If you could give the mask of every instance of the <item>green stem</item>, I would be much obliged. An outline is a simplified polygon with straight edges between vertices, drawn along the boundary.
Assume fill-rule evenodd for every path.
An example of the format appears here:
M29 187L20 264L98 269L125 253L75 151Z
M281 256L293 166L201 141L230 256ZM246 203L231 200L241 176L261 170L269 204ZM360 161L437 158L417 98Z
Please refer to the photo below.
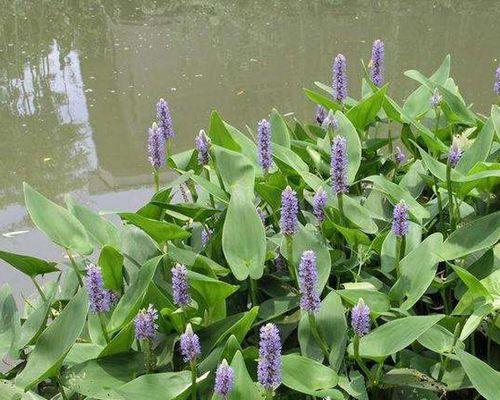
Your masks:
M274 394L273 390L266 390L265 395L265 400L272 400L274 396Z
M371 373L359 354L359 336L355 334L353 341L354 357L358 364L372 384L373 386L375 383Z
M444 232L444 225L443 212L443 208L441 194L439 190L438 182L436 177L434 177L434 182L435 188L438 204L439 215L440 227L441 232Z
M399 267L402 256L404 257L405 237L403 236L401 237L397 237L396 242L395 264L395 266L396 276L399 277L400 273Z
M47 299L41 287L36 280L34 276L32 276L30 277L32 281L40 295L43 301L45 302Z
M290 276L295 282L297 281L293 260L293 236L291 235L286 235L287 249L287 254L288 260L287 265L289 270Z
M215 208L215 204L213 195L210 193L209 192L209 197L210 203L212 208ZM207 168L206 170L206 177L209 182L210 180L210 172Z
M197 385L196 380L197 376L196 371L196 366L194 361L191 361L190 365L191 367L191 383L192 381L191 390L191 400L196 400L197 396Z
M70 249L66 249L66 252L70 260L72 266L77 276L78 280L80 286L83 286L83 281L80 272L76 263L74 259L69 250Z
M311 329L312 334L317 343L320 347L327 361L329 358L329 354L330 354L328 346L323 339L320 334L315 316L313 313L308 313L309 320L309 324Z
M102 313L98 313L98 315L102 331L104 337L106 341L106 343L109 343L110 339L107 331L106 326L104 319L104 317Z
M254 307L258 305L257 294L257 288L256 281L250 277L249 278L250 295L252 304L253 308Z
M348 227L347 226L347 225L344 213L344 208L343 193L339 193L337 196L338 200L339 211L340 215L340 219L341 225Z
M451 231L452 232L455 230L456 226L455 227L454 212L454 203L452 190L451 177L451 166L449 161L448 161L446 169L446 174L447 186L449 201L448 200L449 215Z
M61 394L62 399L64 400L68 400L68 398L65 392L64 388L59 379L60 378L55 378L56 382Z
M158 192L159 190L160 185L159 184L159 173L157 169L156 168L153 170L154 182L154 186L155 192Z
M153 344L151 339L146 339L144 342L145 364L147 374L154 372L154 367L155 369L156 362L153 349Z
M455 326L453 343L451 348L452 352L455 347L459 337L462 329L462 325L463 321L459 321ZM441 382L447 366L449 361L449 357L447 356L446 356L444 362L441 363L438 375L438 382Z

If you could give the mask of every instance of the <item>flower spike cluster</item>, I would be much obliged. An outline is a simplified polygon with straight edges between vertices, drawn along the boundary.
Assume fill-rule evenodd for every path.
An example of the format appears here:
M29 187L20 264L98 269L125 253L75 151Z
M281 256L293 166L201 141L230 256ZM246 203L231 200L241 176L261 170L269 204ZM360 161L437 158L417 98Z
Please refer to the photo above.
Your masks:
M185 362L194 362L197 357L201 354L201 347L198 335L194 333L192 329L191 324L188 324L185 333L181 334L180 343L181 352L183 356Z
M258 373L258 380L265 390L271 391L277 388L281 382L281 353L282 347L278 328L273 323L269 323L260 328L259 358L257 371Z
M165 142L164 138L159 129L156 123L152 123L154 124L148 129L148 152L149 156L148 158L152 166L157 170L163 167L166 163L165 146Z
M496 70L495 77L494 89L494 93L497 95L500 95L500 66L498 66Z
M371 77L372 81L377 87L381 87L384 83L384 57L385 53L384 48L384 43L380 40L375 40L372 47L371 68Z
M160 133L163 135L165 142L170 138L175 137L175 132L173 128L172 118L169 107L167 101L162 98L158 101L156 106L157 112L157 122Z
M228 365L226 359L224 359L217 369L216 373L214 391L216 394L222 397L222 399L226 400L232 390L234 382L234 373L233 368Z
M357 305L352 308L351 313L351 325L355 333L359 338L369 333L370 329L370 310L368 306L364 302L361 297L358 301Z
M188 292L189 287L186 267L183 265L178 263L171 269L172 277L172 290L174 302L178 307L184 307L188 306L191 301L191 298Z
M271 169L272 163L271 135L271 128L270 124L266 119L262 119L258 124L257 140L258 150L259 162L263 170L267 173Z
M333 62L332 71L332 84L334 95L335 100L343 104L347 98L347 87L348 83L347 78L347 64L346 59L343 54L338 54L335 58Z
M327 114L325 109L323 106L319 105L317 105L316 108L316 112L315 116L316 122L320 125L322 125L324 120L325 120Z
M210 158L209 153L210 141L206 134L203 128L196 137L195 140L195 145L198 152L198 161L199 165L204 166L208 164Z
M157 327L155 322L158 318L158 313L156 309L150 304L147 309L141 309L136 316L134 320L135 334L136 339L141 340L151 340L154 338Z
M291 236L295 234L298 228L298 215L299 207L296 192L292 190L288 185L282 193L281 200L281 210L280 227L283 234L286 235Z
M460 146L458 138L454 135L452 142L452 144L449 151L448 158L449 163L452 168L455 168L458 163L460 160L463 154L463 152Z
M331 173L332 189L335 194L348 193L347 172L348 163L347 154L347 142L345 137L340 136L336 136L333 141L331 151Z
M313 212L319 224L325 220L325 210L327 202L327 194L325 190L321 187L319 187L315 194L313 198Z
M310 313L315 313L319 311L320 303L320 297L317 288L318 275L316 263L316 257L314 251L309 250L303 252L299 266L299 275L300 291L301 295L300 304L301 309Z
M393 214L392 230L395 236L400 237L406 236L408 232L409 227L408 218L408 208L405 202L402 200L394 207Z
M102 273L101 269L97 266L93 264L89 264L87 267L87 274L86 281L87 291L89 299L89 307L92 313L103 313L109 311L111 307L112 303L111 292L104 288Z
M405 163L407 161L407 157L405 152L398 146L396 146L395 158L396 162L396 163L400 165Z

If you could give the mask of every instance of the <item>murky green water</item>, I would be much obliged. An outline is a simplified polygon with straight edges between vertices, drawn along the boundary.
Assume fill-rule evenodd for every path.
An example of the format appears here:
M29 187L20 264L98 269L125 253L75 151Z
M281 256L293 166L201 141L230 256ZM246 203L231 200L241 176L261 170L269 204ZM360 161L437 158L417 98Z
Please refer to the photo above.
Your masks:
M135 209L151 195L151 179L145 153L146 126L154 119L154 104L161 95L170 101L177 135L175 150L188 149L198 129L207 127L210 111L215 108L232 124L242 128L247 124L252 127L274 107L285 113L295 112L301 119L313 118L314 107L302 94L301 87L312 87L315 80L329 82L331 57L341 51L349 59L350 93L359 93L360 58L369 59L371 41L381 37L386 43L387 78L392 81L391 93L399 99L415 85L401 73L413 67L430 74L448 52L452 54L452 73L467 100L474 103L474 109L488 112L492 100L493 73L500 56L500 8L495 0L457 1L401 0L397 1L338 0L310 1L275 0L247 1L184 0L166 1L120 1L0 0L0 249L62 260L62 253L31 226L23 206L22 182L26 181L53 199L60 201L67 192L94 209ZM16 288L23 287L23 277L0 262L0 282L7 281Z

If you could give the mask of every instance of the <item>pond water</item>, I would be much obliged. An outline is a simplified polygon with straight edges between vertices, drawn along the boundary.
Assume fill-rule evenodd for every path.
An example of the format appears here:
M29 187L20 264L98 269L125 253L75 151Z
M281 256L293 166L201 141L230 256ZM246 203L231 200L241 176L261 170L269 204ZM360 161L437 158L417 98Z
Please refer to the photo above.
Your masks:
M372 40L382 38L386 44L387 79L392 81L391 94L400 101L416 84L403 76L403 71L414 68L429 74L449 52L452 57L452 73L468 102L474 103L474 108L487 113L494 98L492 91L494 69L498 63L500 34L500 9L496 0L458 1L401 0L387 1L350 0L297 1L283 0L241 1L183 0L168 1L44 1L0 0L0 245L1 249L60 261L64 253L33 228L24 208L21 182L26 181L52 199L61 202L67 193L96 210L134 210L152 195L150 171L146 156L146 129L154 117L154 104L160 96L170 102L177 136L174 147L177 151L189 148L198 129L207 128L211 109L217 109L227 121L244 130L246 124L252 128L276 106L284 114L294 112L300 119L313 119L314 107L303 95L302 87L312 87L315 80L329 83L331 58L340 51L346 55L349 65L350 90L356 98L360 90L360 59L369 60ZM16 290L32 291L22 276L0 261L0 283L7 282Z

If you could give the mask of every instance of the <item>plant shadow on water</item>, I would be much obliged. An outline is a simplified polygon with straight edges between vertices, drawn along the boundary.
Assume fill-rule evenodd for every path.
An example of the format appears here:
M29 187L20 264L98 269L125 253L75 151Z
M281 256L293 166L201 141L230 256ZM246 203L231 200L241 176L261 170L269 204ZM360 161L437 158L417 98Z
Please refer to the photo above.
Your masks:
M32 224L68 257L61 263L11 251L0 251L0 259L31 281L37 294L26 299L21 310L8 283L0 287L0 353L6 364L0 377L0 398L124 399L229 399L434 399L497 398L499 384L498 243L500 236L500 212L498 208L500 108L497 104L481 114L467 103L450 73L451 57L447 55L431 75L410 69L403 74L417 85L401 102L393 94L386 70L391 54L378 39L366 61L358 66L342 53L334 57L331 83L316 82L302 92L317 111L302 122L297 115L283 115L275 109L259 117L257 128L242 132L213 110L206 131L201 130L189 148L174 149L180 136L169 95L157 102L154 122L140 140L146 141L150 171L145 174L155 194L135 211L98 213L68 195L59 203L51 201L52 194L38 181L23 184L24 203ZM500 97L500 71L491 69L488 74L496 103ZM52 177L68 192L71 166ZM81 124L67 124L68 141L60 144L64 150ZM363 78L355 86L346 75L356 69ZM76 153L69 163L85 165L83 153ZM362 88L358 99L351 86ZM47 273L56 278L41 283ZM116 203L114 209L127 209Z

